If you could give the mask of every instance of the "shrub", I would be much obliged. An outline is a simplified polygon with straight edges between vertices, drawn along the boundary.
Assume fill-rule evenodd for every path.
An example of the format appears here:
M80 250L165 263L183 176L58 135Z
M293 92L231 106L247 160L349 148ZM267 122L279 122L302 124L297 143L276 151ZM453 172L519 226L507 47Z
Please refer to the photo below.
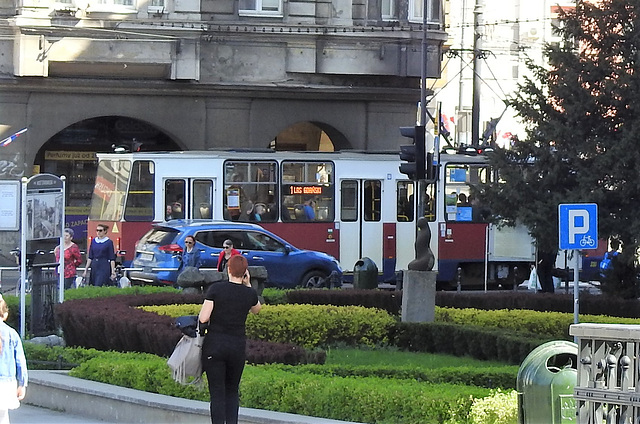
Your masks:
M482 360L500 360L510 364L518 364L536 347L550 339L539 336L535 334L460 324L442 323L398 323L392 330L390 334L390 343L404 350L447 354L459 356L468 356Z
M125 352L145 352L168 357L183 334L174 326L174 319L165 313L170 313L174 316L198 314L203 295L186 295L176 292L83 299L68 301L56 306L58 321L63 329L66 345ZM283 363L287 364L308 363L323 363L327 355L321 351L310 351L289 342L276 343L271 341L256 340L247 343L247 359L249 363Z
M389 329L393 326L396 320L384 311L356 306L308 305L265 305L259 315L250 315L247 320L247 337L254 339L267 340L281 342L290 342L308 348L312 348L340 343L352 345L364 344L370 346L387 342Z
M360 306L380 309L384 310L393 315L399 315L401 307L402 291L375 290L355 289L343 290L339 289L335 290L319 289L290 290L286 294L286 298L289 303L302 304L324 305L345 306Z
M436 321L467 325L472 324L477 326L499 328L513 331L536 334L540 337L545 337L553 339L571 340L569 333L569 327L575 319L572 313L549 312L542 312L526 310L512 310L504 309L488 311L470 308L462 309L436 307ZM622 318L606 316L580 315L580 322L634 324L640 323L640 319L628 318Z
M430 383L445 383L466 385L489 388L515 389L518 367L514 366L490 367L446 367L431 369L419 369L415 367L387 365L350 366L338 365L300 365L296 366L280 365L273 365L274 368L281 369L291 373L309 374L342 377L368 377L385 378L399 380L407 380Z
M470 416L472 424L518 424L518 409L517 392L514 390L505 393L498 390L490 396L480 399L474 399L473 403L471 407Z

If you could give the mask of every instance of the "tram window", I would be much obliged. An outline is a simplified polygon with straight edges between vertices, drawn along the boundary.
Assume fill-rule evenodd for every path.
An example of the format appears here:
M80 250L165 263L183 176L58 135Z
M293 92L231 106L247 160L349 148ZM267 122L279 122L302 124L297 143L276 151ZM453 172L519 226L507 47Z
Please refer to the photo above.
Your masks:
M276 189L276 163L272 161L249 162L245 161L225 161L224 186L225 188L223 202L224 211L223 215L225 220L263 222L276 222L278 217L278 206L276 200L278 196Z
M282 220L290 222L333 221L335 207L333 175L333 162L283 162L282 167Z
M149 221L153 220L154 214L154 203L153 198L154 182L153 163L149 161L134 161L129 188L127 196L125 211L125 220L130 221Z
M349 222L352 221L357 221L358 217L358 182L353 180L345 180L341 182L341 221Z
M470 222L481 222L485 221L487 217L484 209L471 194L471 187L477 184L488 182L490 177L489 168L485 165L474 165L448 164L446 168L444 194L445 192L445 212L447 221Z
M364 194L363 215L365 221L372 221L376 222L381 220L381 207L382 185L380 180L367 180L363 182Z
M435 221L436 213L435 183L427 184L425 189L424 210L424 217L428 219L431 222Z
M193 194L192 209L191 216L197 219L212 219L213 182L210 180L195 180L193 183L193 188L192 190Z
M414 186L413 182L405 181L397 181L397 222L412 222L414 215Z
M127 160L104 160L99 162L98 169L91 206L90 219L95 220L116 221L121 219L123 214L126 191L131 169L131 163Z
M165 220L178 219L184 218L185 198L186 182L181 179L169 179L165 181L165 203L166 207L165 216Z

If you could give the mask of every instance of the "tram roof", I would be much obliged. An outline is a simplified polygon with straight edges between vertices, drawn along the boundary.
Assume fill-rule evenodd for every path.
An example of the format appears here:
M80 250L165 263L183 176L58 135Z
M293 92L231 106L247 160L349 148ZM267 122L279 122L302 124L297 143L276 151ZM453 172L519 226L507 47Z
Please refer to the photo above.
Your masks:
M213 158L247 160L249 155L254 155L256 159L263 160L269 159L280 160L361 160L393 161L400 162L399 151L359 151L345 150L334 152L302 151L275 151L268 149L218 149L214 150L192 151L133 152L123 153L98 153L98 158L116 158L134 160L153 160L169 158L180 159L194 159ZM462 154L443 154L440 155L440 163L452 162L459 163L486 163L489 159L480 155L474 156Z

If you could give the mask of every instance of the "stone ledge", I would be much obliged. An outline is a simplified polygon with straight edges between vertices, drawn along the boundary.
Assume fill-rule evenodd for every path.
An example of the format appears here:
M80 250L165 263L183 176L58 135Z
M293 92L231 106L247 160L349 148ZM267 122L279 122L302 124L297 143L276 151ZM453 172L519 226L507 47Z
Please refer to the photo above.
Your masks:
M210 424L209 403L157 394L71 377L64 371L31 370L29 374L29 385L24 403L81 416L90 417L113 423L173 423ZM240 408L239 424L344 424L348 422L248 408Z

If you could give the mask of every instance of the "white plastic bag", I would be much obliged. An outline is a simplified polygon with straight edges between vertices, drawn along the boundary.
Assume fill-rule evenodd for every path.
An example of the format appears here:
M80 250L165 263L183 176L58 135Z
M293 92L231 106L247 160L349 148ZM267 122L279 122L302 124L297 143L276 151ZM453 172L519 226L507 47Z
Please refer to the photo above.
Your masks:
M76 288L79 288L84 286L85 284L85 278L81 276L77 276L75 279L75 284Z
M531 290L541 290L541 286L537 275L536 267L532 267L529 279L528 285L528 289Z

